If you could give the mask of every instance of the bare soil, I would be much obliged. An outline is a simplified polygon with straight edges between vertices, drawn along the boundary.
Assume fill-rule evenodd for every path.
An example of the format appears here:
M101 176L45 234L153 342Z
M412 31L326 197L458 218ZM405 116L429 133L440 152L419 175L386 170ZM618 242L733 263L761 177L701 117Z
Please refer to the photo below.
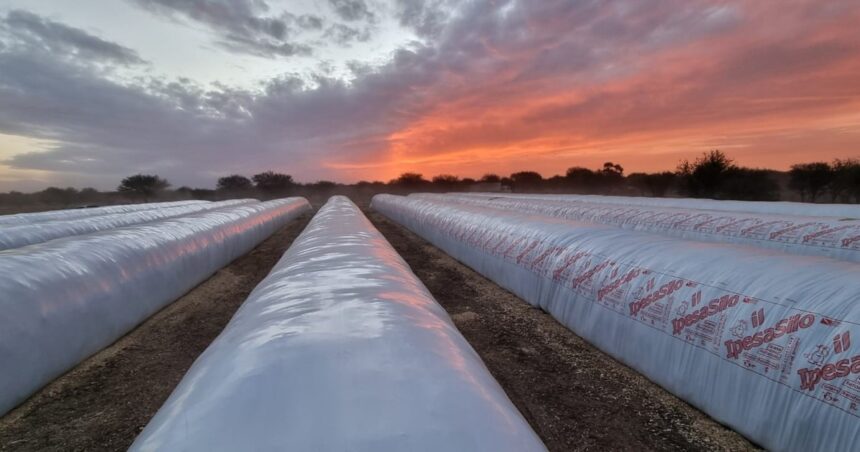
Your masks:
M550 450L555 451L616 450L645 451L756 450L755 446L738 434L716 422L639 374L595 348L539 309L535 308L457 261L416 235L372 211L366 211L367 216L407 262L437 300L450 314L454 322Z
M35 394L25 402L0 420L0 451L125 451L173 390L194 361L221 331L254 287L266 276L277 261L310 220L311 214L306 214L277 232L249 253L233 262L175 302L157 313L111 346L91 357Z

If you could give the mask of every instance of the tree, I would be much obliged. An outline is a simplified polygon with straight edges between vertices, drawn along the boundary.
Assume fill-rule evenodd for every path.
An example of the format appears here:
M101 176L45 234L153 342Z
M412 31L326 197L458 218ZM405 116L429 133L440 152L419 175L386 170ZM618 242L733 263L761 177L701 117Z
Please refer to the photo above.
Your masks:
M594 191L598 184L597 180L598 176L591 170L587 168L575 166L575 167L568 168L565 174L567 185L575 191L580 192L590 192Z
M457 184L460 180L458 176L447 174L442 174L433 177L431 181L435 184L447 184L452 185Z
M397 178L392 180L389 184L399 186L405 188L415 189L428 184L429 182L423 178L423 174L407 172L402 174Z
M510 175L510 179L515 190L518 191L538 188L544 178L539 173L532 171L520 171L522 172L517 172Z
M623 174L624 170L620 164L615 164L611 162L605 162L602 169L599 172L603 175L608 177L619 178L623 178Z
M253 188L253 184L251 180L241 175L235 174L229 176L218 178L216 189L220 191L233 192L243 192L248 191Z
M267 171L253 176L252 179L257 189L269 196L281 196L286 194L295 185L292 176L286 174L278 173L271 171Z
M385 187L385 182L379 181L369 181L363 180L356 183L355 186L359 188L366 188L381 189Z
M486 183L496 183L501 182L501 178L497 175L492 173L487 173L482 176L479 180L479 182Z
M826 162L814 162L812 163L796 164L791 166L789 183L789 187L799 193L802 201L806 201L815 202L817 197L824 192L834 179L834 169Z
M40 201L47 204L52 204L69 205L75 203L77 200L78 192L75 188L69 187L64 189L56 187L49 187L38 193L37 196Z
M124 178L118 188L118 192L141 196L146 202L153 196L169 187L170 183L166 180L154 175L138 174Z
M720 187L718 195L722 199L754 201L775 201L779 199L779 185L775 182L771 176L772 171L737 167L732 167L725 174Z
M98 200L100 197L100 193L95 189L91 187L87 187L80 190L78 194L79 199L84 202L92 202Z
M554 175L544 180L542 184L546 187L554 191L563 191L568 185L568 179L564 176L558 175Z
M860 202L860 159L850 159L842 160L836 159L832 165L833 173L833 180L831 186L831 197L834 202L838 200L842 202L851 202L852 198L856 202Z
M736 168L732 160L719 150L714 150L704 154L694 162L682 161L678 168L677 173L683 184L685 193L693 197L717 198L722 184L730 170Z
M459 177L454 175L446 174L441 174L443 175L438 175L432 178L432 184L437 187L443 190L452 190L457 186L460 181Z
M313 189L320 190L332 190L337 187L338 184L332 181L325 180L321 180L314 183L308 184L307 186Z
M191 198L201 200L216 200L216 194L215 190L200 188L194 188L190 190Z
M627 176L626 179L629 185L633 187L638 189L643 196L649 195L652 196L656 196L651 193L647 183L647 180L650 175L651 174L635 172L637 173L632 173Z
M13 190L7 193L0 193L0 204L5 205L13 205L17 207L26 204L30 204L29 196L21 192Z
M649 174L641 173L636 173L630 174L627 178L631 185L641 190L642 193L654 197L664 197L669 190L675 184L676 178L675 172L665 172Z
M595 173L598 175L598 184L602 191L609 192L623 184L624 180L623 169L621 165L610 162L605 162L602 169L599 170Z
M313 183L307 184L303 187L308 190L313 194L320 196L329 196L334 193L338 186L338 184L332 181L324 180L320 180Z

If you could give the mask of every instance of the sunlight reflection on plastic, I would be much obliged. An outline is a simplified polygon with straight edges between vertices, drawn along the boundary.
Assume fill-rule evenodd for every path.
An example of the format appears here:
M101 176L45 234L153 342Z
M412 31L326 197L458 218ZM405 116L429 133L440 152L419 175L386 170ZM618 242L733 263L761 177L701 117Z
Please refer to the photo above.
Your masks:
M401 258L349 200L336 196L325 205L264 281L252 293L217 340L197 360L178 387L131 448L136 451L171 450L204 451L221 450L396 451L539 451L545 448L447 316Z
M93 353L100 350L158 310L173 301L234 259L248 251L289 221L311 208L303 198L290 198L262 203L244 203L208 211L90 234L60 238L46 242L0 252L0 414L5 413L37 389Z
M856 346L860 331L860 265L823 257L797 256L778 251L724 243L707 243L624 229L608 225L495 207L491 204L452 202L443 197L376 195L372 207L535 306L540 307L589 342L695 406L771 450L853 450L860 431L860 354Z

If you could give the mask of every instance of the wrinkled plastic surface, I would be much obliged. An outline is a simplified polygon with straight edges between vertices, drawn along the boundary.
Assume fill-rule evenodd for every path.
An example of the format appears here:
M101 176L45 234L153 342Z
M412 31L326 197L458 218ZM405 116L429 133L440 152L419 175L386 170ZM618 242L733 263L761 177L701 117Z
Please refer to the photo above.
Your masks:
M860 431L860 302L860 265L817 257L798 256L741 246L694 242L576 221L420 199L377 194L372 201L373 208L432 242L459 260L536 306L540 307L588 341L714 417L767 448L775 450L855 450Z
M259 202L254 199L238 199L218 202L199 203L122 213L95 216L70 220L45 221L37 223L13 226L0 226L0 251L40 243L57 238L91 233L163 219L239 205Z
M792 202L744 201L715 200L709 199L634 197L595 195L581 195L565 194L561 195L543 194L521 194L503 193L504 196L528 199L548 199L615 204L631 206L671 207L685 209L700 209L722 211L780 215L828 217L860 219L860 205L844 204L825 204ZM467 195L477 197L496 197L501 193L463 193Z
M269 202L237 206L97 233L58 239L22 248L0 252L0 407L0 414L5 413L39 388L87 357L110 344L139 323L189 290L228 263L248 251L289 221L310 208L304 198L289 198Z
M58 221L92 217L111 214L132 212L199 204L208 204L209 201L194 200L186 201L107 206L94 208L68 209L31 213L27 213L7 215L0 215L0 227L17 225L32 224L47 221Z
M335 196L324 206L263 282L254 290L219 337L202 354L132 447L132 451L234 451L241 450L324 451L537 451L545 448L438 304L392 248L348 199Z
M821 256L860 263L860 220L842 220L831 217L808 217L743 213L662 207L620 205L568 200L524 198L502 196L492 197L478 197L463 195L416 194L411 196L517 211L591 222L694 240L731 243L777 249L793 254Z

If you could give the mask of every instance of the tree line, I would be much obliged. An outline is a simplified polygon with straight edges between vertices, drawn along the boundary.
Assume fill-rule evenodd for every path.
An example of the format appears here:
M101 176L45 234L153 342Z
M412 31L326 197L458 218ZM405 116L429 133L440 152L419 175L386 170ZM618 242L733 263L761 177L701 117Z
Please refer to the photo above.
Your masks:
M714 149L693 160L682 160L675 171L624 174L624 169L619 163L607 162L600 168L594 170L582 167L570 167L565 174L545 178L535 171L520 171L505 177L490 173L477 180L468 178L461 179L452 175L438 175L427 181L419 173L406 173L388 183L389 186L406 188L410 191L431 191L438 189L453 191L468 189L478 184L499 184L503 191L633 195L660 197L673 196L730 200L776 201L784 198L784 188L797 194L803 202L821 202L860 203L860 159L852 159L796 164L786 173L764 169L740 167L723 152Z
M703 154L696 159L682 161L674 171L626 174L620 163L606 162L601 168L593 169L576 166L569 168L564 174L545 178L536 171L520 171L504 176L490 173L476 179L443 173L426 180L421 173L407 172L389 181L362 181L355 184L341 184L326 180L303 184L296 182L290 174L268 171L248 177L238 174L218 178L215 189L192 188L185 186L170 190L171 184L157 175L137 174L123 179L115 192L100 192L92 188L83 189L50 187L40 192L28 194L18 192L0 193L0 205L21 205L36 203L65 206L115 203L119 202L188 199L214 200L241 197L269 199L287 196L304 196L315 199L337 194L346 194L368 197L380 192L405 193L423 191L493 191L633 195L661 197L672 196L734 200L752 200L773 201L783 199L792 192L803 202L823 202L860 203L860 159L852 159L794 164L787 173L739 166L723 152L715 150Z

